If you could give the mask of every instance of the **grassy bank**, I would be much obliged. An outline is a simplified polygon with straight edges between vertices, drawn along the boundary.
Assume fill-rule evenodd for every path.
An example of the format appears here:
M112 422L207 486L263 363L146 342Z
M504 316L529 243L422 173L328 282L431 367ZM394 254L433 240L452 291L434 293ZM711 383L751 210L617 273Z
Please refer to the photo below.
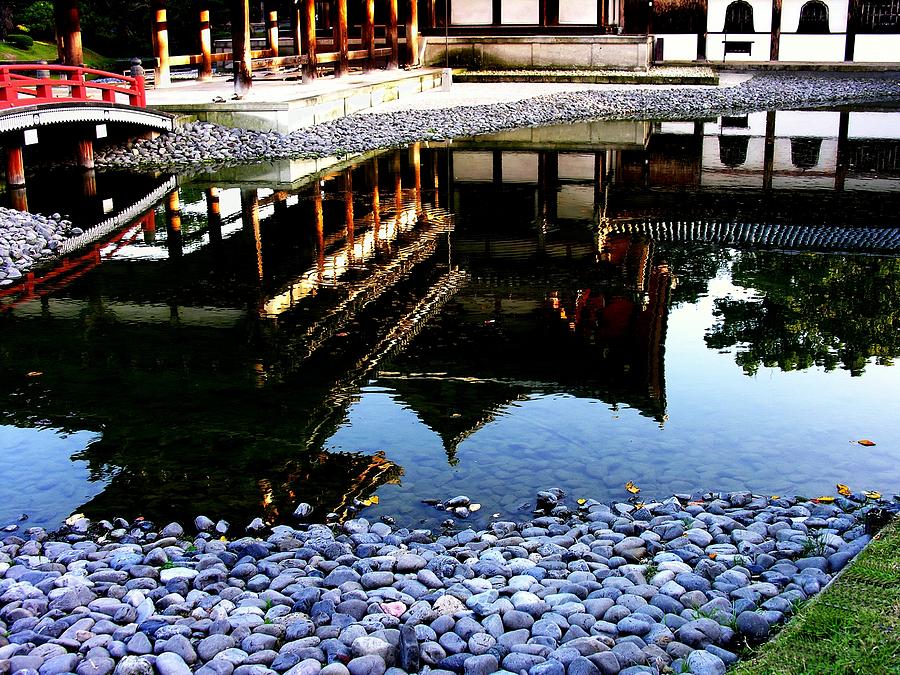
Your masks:
M52 64L57 58L57 49L55 44L35 41L30 49L20 49L5 42L0 42L0 61L36 61L45 60ZM115 63L114 59L105 57L89 49L84 49L85 65L105 70Z
M760 647L756 656L736 667L734 675L838 673L900 673L900 519L888 525L830 587L808 604L775 640Z

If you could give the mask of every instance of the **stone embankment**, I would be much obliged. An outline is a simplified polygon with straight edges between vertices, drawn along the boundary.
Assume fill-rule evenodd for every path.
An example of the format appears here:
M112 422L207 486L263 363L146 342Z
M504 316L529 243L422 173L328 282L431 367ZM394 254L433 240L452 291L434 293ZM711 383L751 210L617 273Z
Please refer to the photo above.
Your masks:
M483 531L468 529L438 536L359 518L336 525L275 526L265 540L254 536L226 539L228 524L199 517L190 536L176 523L158 529L148 521L91 523L80 517L52 536L38 527L6 536L0 551L0 673L103 675L186 675L192 671L208 675L346 675L414 672L483 674L498 671L539 675L660 672L666 669L700 675L723 674L745 644L763 640L807 599L818 592L869 540L861 520L876 502L856 494L827 503L737 493L675 496L660 502L603 504L589 499L568 507L558 490L538 494L536 517L525 523L495 521ZM258 518L247 531L264 526Z
M71 222L56 214L49 217L0 207L0 286L9 285L21 279L25 273L41 260L57 257L64 240L82 233L79 228L73 228Z
M136 142L131 148L113 147L97 157L97 163L102 166L181 171L243 163L300 157L344 155L428 140L442 140L517 128L598 119L695 119L757 111L900 100L900 78L893 76L847 76L760 74L734 87L607 88L546 95L521 101L431 110L408 110L390 113L357 114L285 135L228 128L206 123L192 123L150 141Z

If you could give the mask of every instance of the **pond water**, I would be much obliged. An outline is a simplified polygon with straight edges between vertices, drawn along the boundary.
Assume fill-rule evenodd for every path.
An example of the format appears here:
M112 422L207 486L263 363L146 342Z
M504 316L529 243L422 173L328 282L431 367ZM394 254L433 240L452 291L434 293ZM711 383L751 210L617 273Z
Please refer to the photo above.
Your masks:
M287 522L298 501L315 505L315 519L360 508L369 519L389 514L405 524L437 525L447 516L420 501L466 494L484 507L467 522L528 517L536 491L557 485L574 498L624 499L627 480L642 487L641 498L664 497L676 491L749 489L767 494L829 494L837 482L890 494L900 490L900 373L893 361L900 351L900 120L895 112L871 111L793 112L683 123L609 122L525 130L438 146L422 144L340 163L309 177L310 162L284 162L179 178L179 188L136 219L132 217L27 286L0 288L0 527L27 513L31 524L57 526L69 513L185 521L202 512L242 527L256 516ZM168 191L170 177L99 174L87 197L73 188L73 203L39 209L109 217L140 199L136 189Z

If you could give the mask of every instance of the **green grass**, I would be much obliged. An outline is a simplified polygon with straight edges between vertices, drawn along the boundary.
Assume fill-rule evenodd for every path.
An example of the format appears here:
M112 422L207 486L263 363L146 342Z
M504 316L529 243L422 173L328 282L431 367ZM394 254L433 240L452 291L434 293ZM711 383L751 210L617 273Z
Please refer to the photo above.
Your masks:
M45 60L52 64L57 58L56 44L35 41L32 47L26 51L0 41L0 61L36 61ZM93 68L104 69L109 68L116 61L100 55L89 49L84 49L83 53L86 65Z
M855 673L900 673L900 520L894 519L827 590L805 605L775 640L760 646L755 655L735 668L732 675L784 674L788 675Z

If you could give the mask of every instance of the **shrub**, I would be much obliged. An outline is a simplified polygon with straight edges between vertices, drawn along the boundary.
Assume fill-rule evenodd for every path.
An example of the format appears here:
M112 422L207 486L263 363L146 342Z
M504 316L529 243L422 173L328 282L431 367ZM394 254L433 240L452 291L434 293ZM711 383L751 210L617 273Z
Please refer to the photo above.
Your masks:
M32 37L22 34L11 34L6 37L6 43L16 48L23 50L29 50L33 45L34 41Z
M27 32L34 36L41 38L51 38L54 36L55 28L53 4L47 0L40 0L29 5L21 11L16 14L16 21L21 24L27 27Z

